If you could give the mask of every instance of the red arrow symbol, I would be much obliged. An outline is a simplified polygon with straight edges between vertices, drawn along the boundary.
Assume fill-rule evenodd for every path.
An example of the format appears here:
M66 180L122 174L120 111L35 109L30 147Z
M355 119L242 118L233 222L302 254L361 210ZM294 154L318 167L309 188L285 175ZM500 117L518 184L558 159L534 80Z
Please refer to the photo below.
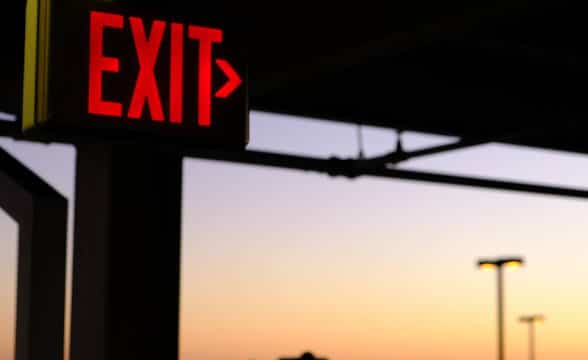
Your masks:
M229 80L215 93L215 97L220 98L225 98L229 96L242 82L241 78L230 64L229 62L223 59L216 59L216 63L219 67L225 74Z

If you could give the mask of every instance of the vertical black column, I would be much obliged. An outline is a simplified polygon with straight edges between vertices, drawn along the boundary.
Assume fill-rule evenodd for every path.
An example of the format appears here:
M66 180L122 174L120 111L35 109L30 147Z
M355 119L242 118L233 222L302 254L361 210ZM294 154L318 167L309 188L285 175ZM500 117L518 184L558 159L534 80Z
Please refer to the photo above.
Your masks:
M180 155L154 151L137 145L85 145L78 147L77 164L71 344L71 360L121 360L178 359L180 247L182 175L182 163Z

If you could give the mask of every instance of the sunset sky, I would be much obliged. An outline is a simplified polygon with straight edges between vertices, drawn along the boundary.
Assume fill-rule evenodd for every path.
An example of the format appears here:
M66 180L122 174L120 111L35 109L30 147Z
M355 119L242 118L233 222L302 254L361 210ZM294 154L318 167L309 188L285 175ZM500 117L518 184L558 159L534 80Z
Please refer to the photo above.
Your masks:
M548 319L537 327L537 360L584 360L588 358L586 335L588 331L588 244L585 237L588 225L588 201L384 179L364 178L350 180L313 173L186 159L184 183L180 360L274 360L309 350L333 360L472 360L495 360L495 273L479 271L474 265L478 256L523 255L528 263L521 269L506 269L506 344L508 360L527 359L527 328L516 320L523 313L544 313ZM588 188L588 157L497 145L488 145L407 162L401 167L453 173L480 175ZM255 112L252 116L250 148L325 156L354 156L357 152L355 127ZM71 147L0 140L0 145L32 168L73 202L75 150ZM17 224L0 211L0 360L12 359L14 335ZM367 155L379 154L395 147L394 131L369 128L364 130ZM452 139L406 133L405 148L410 149L447 142Z

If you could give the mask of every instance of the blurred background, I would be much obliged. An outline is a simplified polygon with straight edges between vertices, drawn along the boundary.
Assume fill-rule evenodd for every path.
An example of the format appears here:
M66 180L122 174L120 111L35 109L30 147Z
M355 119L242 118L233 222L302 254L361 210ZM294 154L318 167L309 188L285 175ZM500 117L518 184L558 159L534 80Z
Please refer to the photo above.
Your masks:
M514 360L527 358L527 326L517 321L521 314L544 313L548 321L537 326L537 359L588 359L585 336L588 319L588 300L585 232L588 203L581 200L374 178L345 179L310 173L189 159L184 161L184 181L180 360L276 359L309 350L335 360L395 359L484 360L496 359L496 273L477 270L477 258L519 254L527 261L521 269L505 269L505 322L507 358ZM492 144L411 161L401 167L581 187L588 185L588 158L575 155ZM356 127L253 111L251 118L251 149L281 151L320 156L357 156ZM73 202L75 150L71 147L0 140L0 145L32 168ZM12 359L14 335L17 225L4 213L0 213L0 359ZM364 126L365 155L376 155L394 149L396 132ZM403 137L406 150L444 143L453 139L407 132Z

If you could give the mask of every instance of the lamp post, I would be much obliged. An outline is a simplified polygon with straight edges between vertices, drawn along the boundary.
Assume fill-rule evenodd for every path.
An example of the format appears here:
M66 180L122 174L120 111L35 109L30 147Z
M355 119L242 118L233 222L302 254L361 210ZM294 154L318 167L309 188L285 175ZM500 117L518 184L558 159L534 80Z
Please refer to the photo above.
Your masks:
M480 259L477 264L480 269L497 269L497 321L498 343L498 360L504 360L504 310L503 303L504 299L503 288L503 267L519 267L523 265L524 261L521 257L503 257L502 258L490 259Z
M519 319L520 322L528 324L529 336L529 360L535 360L535 329L534 324L537 322L542 322L546 319L543 315L537 314L532 315L522 316Z

